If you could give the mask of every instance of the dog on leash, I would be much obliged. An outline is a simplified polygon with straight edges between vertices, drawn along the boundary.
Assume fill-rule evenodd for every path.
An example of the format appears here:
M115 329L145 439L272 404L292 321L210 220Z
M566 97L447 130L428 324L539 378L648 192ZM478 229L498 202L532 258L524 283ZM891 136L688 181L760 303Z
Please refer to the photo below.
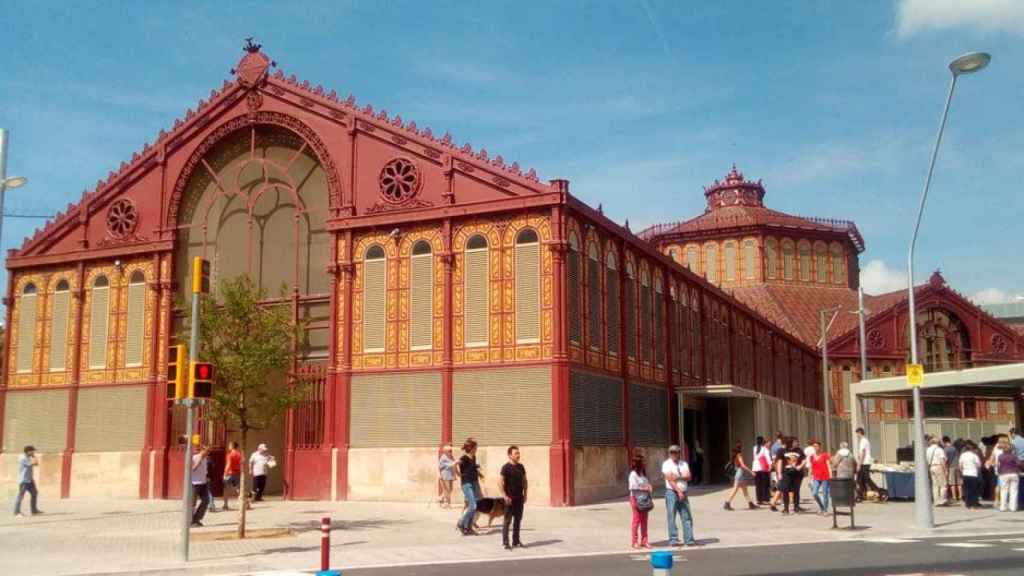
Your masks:
M475 529L479 530L478 519L482 516L486 515L488 519L487 529L491 527L495 519L504 517L507 509L505 500L502 498L484 498L477 499L477 506L473 521L473 525ZM464 503L463 511L468 507L468 503Z

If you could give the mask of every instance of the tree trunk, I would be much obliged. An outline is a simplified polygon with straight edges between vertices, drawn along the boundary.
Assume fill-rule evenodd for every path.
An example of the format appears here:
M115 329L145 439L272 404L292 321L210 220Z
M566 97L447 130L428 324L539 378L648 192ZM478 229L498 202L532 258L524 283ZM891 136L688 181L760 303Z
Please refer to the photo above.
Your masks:
M249 501L247 495L247 478L248 462L246 456L248 453L247 437L248 433L248 427L242 425L241 434L241 451L240 480L238 493L239 519L237 534L238 539L244 539L246 535L246 513Z

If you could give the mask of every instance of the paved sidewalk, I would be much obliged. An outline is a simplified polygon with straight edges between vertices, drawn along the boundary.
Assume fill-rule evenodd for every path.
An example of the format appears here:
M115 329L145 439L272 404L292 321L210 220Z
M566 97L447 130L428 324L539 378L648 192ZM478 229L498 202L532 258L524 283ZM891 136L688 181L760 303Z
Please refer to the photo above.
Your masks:
M527 506L523 537L528 547L511 553L501 548L500 525L476 537L463 537L454 530L458 512L423 503L319 502L265 502L248 514L250 528L290 527L296 533L291 537L237 541L193 542L189 574L231 574L275 570L316 570L319 566L319 520L323 515L333 518L332 568L536 557L551 557L629 552L630 511L624 500L568 509ZM179 559L180 501L124 501L44 500L42 517L0 518L0 573L20 576L157 573L178 574L187 572ZM811 514L784 516L765 510L745 510L734 500L735 512L721 510L725 489L696 489L692 498L696 537L712 548L864 539L887 540L934 535L1005 533L1024 530L1024 513L999 513L991 509L970 511L957 507L935 509L937 528L925 535L913 528L913 503L864 504L857 508L858 531L831 530L831 519ZM650 519L651 543L664 546L666 535L664 502L659 499ZM209 514L197 533L226 530L234 526L237 512ZM807 499L805 508L815 506Z

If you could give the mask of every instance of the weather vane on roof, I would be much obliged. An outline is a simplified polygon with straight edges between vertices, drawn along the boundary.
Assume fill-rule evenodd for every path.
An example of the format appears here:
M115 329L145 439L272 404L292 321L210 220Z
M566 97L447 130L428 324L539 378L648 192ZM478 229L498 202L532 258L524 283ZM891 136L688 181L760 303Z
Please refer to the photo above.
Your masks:
M245 46L242 48L246 51L250 53L256 53L261 49L261 45L254 43L254 37L245 38L246 42Z

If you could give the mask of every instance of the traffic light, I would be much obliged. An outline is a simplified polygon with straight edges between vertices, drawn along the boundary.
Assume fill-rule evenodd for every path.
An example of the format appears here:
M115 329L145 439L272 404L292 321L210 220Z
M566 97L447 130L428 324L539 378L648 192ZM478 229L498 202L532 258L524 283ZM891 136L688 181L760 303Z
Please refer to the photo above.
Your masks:
M184 398L186 393L185 379L186 377L185 371L187 351L185 344L177 344L169 347L167 366L167 399L180 400Z
M212 397L214 374L214 367L212 363L206 362L192 362L191 365L189 387L189 397L194 398L208 398Z
M202 257L194 257L192 271L192 290L193 294L208 294L210 291L210 262Z

